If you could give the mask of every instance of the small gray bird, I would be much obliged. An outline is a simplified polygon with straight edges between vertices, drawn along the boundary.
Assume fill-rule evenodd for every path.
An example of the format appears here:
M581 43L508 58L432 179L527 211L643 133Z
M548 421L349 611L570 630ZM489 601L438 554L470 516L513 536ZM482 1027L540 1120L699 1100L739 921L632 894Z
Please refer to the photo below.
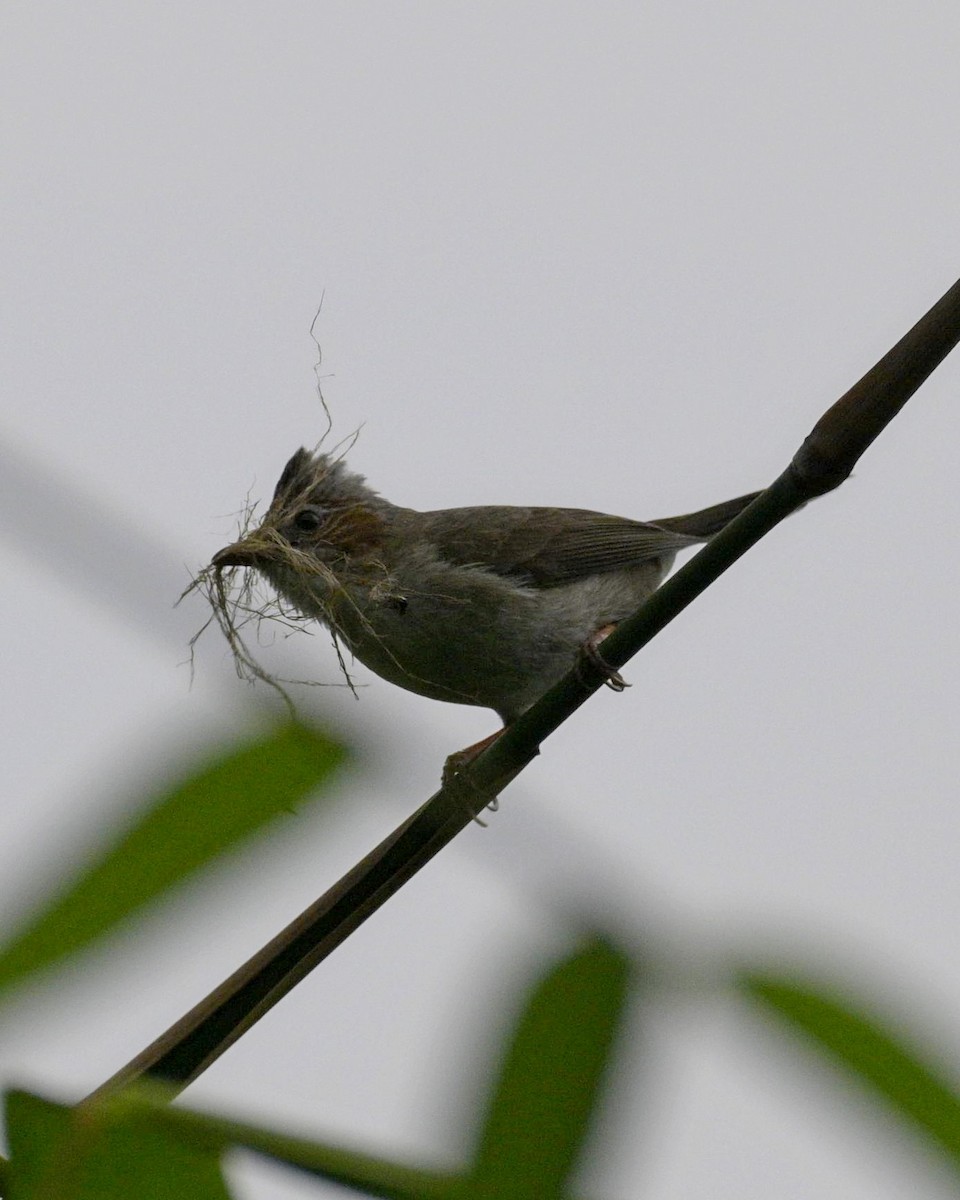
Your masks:
M737 515L758 492L690 514L646 523L580 509L492 506L420 511L399 507L380 497L340 459L301 449L288 461L261 526L213 556L214 568L250 567L259 571L300 615L322 621L372 672L426 697L491 708L508 725L586 654L602 667L597 644L660 585L679 550L707 540ZM616 672L608 671L611 687L625 686Z

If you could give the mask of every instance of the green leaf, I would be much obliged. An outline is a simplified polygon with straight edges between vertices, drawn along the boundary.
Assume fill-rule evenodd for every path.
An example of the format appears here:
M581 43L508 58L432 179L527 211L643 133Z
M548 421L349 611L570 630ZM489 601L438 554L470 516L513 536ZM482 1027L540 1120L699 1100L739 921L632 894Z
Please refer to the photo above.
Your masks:
M896 1034L853 1006L850 1002L804 981L758 973L746 973L739 978L740 989L807 1036L826 1057L886 1101L900 1118L926 1135L951 1157L956 1168L960 1168L960 1098L934 1067Z
M594 1110L627 993L629 968L624 957L604 941L596 940L552 969L536 986L521 1017L505 1057L483 1129L472 1177L464 1196L516 1200L549 1200L566 1194L567 1181L576 1164Z
M7 1169L8 1185L18 1198L36 1196L46 1169L53 1160L60 1143L69 1132L69 1110L42 1100L24 1092L14 1091L6 1094L5 1105L6 1132L12 1158Z
M273 729L269 734L230 750L159 796L139 820L28 923L0 952L0 990L88 945L142 907L298 805L345 760L344 748L321 734L293 721Z
M153 1122L146 1122L136 1111L111 1108L70 1109L21 1091L9 1092L6 1102L7 1131L12 1153L9 1177L15 1200L223 1200L229 1200L229 1194L218 1163L219 1153L211 1148L189 1143Z
M20 1091L8 1097L8 1123L16 1170L17 1196L39 1197L38 1184L49 1185L51 1164L75 1159L78 1144L85 1154L84 1129L97 1131L96 1155L114 1154L125 1162L135 1135L137 1147L154 1145L178 1146L180 1160L189 1164L198 1160L214 1162L230 1147L244 1147L276 1161L367 1195L394 1200L456 1200L461 1177L401 1165L379 1158L171 1105L172 1090L156 1083L141 1083L88 1108L83 1116ZM71 1174L53 1176L58 1187L81 1177L71 1166ZM110 1129L109 1140L100 1131ZM193 1191L181 1193L192 1200Z
M452 1200L459 1195L459 1176L397 1164L391 1161L324 1143L308 1140L164 1103L162 1085L145 1084L129 1090L118 1098L118 1102L141 1106L158 1126L193 1143L222 1150L232 1146L243 1147L317 1177L338 1183L366 1195L395 1200Z

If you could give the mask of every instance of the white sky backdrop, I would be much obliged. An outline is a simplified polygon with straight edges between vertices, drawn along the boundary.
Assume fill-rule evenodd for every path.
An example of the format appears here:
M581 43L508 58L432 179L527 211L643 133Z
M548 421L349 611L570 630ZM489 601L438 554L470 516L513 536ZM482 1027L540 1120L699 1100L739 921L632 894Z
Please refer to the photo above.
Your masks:
M0 905L46 885L62 848L120 806L131 784L190 745L255 724L251 700L212 634L192 690L181 660L203 608L170 609L191 570L228 539L247 490L266 497L287 455L322 434L308 327L322 295L323 384L339 436L365 426L349 460L392 500L418 507L504 502L574 504L647 519L710 504L771 481L824 408L903 333L960 273L960 20L955 3L503 4L9 4L0 26L0 96L4 121L3 410L5 799L0 819ZM543 898L584 891L700 970L726 948L759 939L776 954L819 956L926 1032L952 1078L960 1078L956 680L958 358L952 358L866 456L853 480L776 531L626 670L632 691L598 696L548 744L487 830L467 833L186 1093L190 1101L404 1155L450 1161L465 1153L466 1079L529 954L557 951L564 929ZM357 702L339 688L312 694L371 753L325 821L309 812L44 992L31 994L0 1021L2 1076L74 1096L108 1076L279 928L433 790L445 754L491 731L493 714L426 701L375 680ZM759 1023L717 1002L665 998L617 1086L608 1134L584 1184L596 1196L878 1200L953 1195L953 1178L817 1067L807 1071ZM134 534L123 555L111 531L86 577L69 556L79 543L77 487ZM324 1194L323 1187L258 1167L239 1170L237 1194L266 1200ZM336 664L324 637L287 643L274 662L335 682Z

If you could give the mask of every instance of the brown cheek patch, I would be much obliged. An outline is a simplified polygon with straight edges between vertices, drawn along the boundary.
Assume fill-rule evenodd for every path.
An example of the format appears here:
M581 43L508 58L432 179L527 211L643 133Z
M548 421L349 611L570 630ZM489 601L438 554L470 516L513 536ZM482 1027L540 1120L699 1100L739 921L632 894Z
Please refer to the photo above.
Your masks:
M382 542L385 527L382 517L367 509L355 507L334 515L323 529L322 534L324 540L329 542L347 554L356 554L363 551L377 548Z

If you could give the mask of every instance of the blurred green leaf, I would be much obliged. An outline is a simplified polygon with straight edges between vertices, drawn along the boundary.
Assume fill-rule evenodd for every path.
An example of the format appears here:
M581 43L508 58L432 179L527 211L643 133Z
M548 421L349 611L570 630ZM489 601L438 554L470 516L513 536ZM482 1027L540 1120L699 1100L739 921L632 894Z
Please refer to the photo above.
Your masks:
M11 1092L7 1099L8 1136L14 1153L13 1170L17 1198L25 1196L38 1199L55 1194L71 1197L167 1197L170 1184L178 1179L164 1162L154 1162L150 1156L159 1147L167 1160L174 1145L176 1170L196 1170L200 1179L229 1147L242 1147L368 1195L396 1200L455 1200L458 1177L405 1167L380 1159L170 1105L163 1085L141 1084L80 1113L23 1092ZM110 1172L123 1175L135 1155L141 1155L137 1168L141 1191L92 1191L91 1179L100 1189L110 1182ZM221 1182L219 1191L181 1191L183 1198L224 1196Z
M836 995L795 979L750 972L740 976L739 989L807 1036L826 1057L885 1099L902 1120L923 1132L951 1157L954 1166L960 1169L960 1097L940 1075L895 1034Z
M502 1200L542 1200L564 1196L590 1124L627 993L629 968L626 959L605 941L596 940L549 971L534 990L521 1017L505 1059L488 1110L473 1171L464 1196Z
M335 1182L366 1195L395 1200L452 1200L459 1195L459 1177L397 1164L388 1160L218 1117L166 1104L166 1090L162 1085L148 1083L138 1085L110 1101L140 1111L142 1119L149 1119L159 1128L194 1145L220 1152L233 1146L246 1148L317 1177Z
M268 735L230 750L159 796L139 820L28 923L0 952L0 990L88 945L130 915L303 801L346 759L345 750L329 738L296 722L276 726Z
M7 1093L4 1101L6 1133L12 1161L8 1164L7 1177L9 1185L18 1197L33 1197L37 1192L46 1168L61 1140L69 1132L69 1110L36 1098L24 1092L14 1091Z
M188 1142L131 1110L103 1109L72 1110L18 1090L6 1097L7 1133L12 1153L9 1175L14 1200L230 1200L220 1168L218 1151Z

